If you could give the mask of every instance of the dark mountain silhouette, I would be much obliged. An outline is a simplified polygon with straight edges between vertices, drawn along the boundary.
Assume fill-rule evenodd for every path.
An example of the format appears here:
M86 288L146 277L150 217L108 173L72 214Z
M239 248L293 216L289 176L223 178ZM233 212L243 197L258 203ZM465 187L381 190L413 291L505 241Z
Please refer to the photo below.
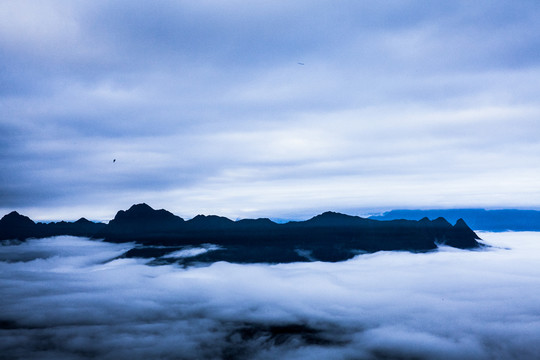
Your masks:
M157 257L165 255L173 249L188 246L200 246L204 244L215 244L221 246L220 250L206 252L196 257L196 261L207 262L222 260L234 262L281 262L304 261L314 258L323 261L338 261L348 259L361 252L371 252L385 250L427 251L435 249L439 243L461 248L474 248L479 246L477 235L461 220L454 227L442 218L431 221L426 218L421 221L398 220L394 221L379 221L332 212L327 212L306 221L291 222L283 224L277 224L268 219L244 219L236 222L224 217L199 215L190 220L185 221L163 210L154 210L145 204L138 204L126 211L121 211L98 236L112 242L135 241L145 246L134 249L125 256L148 257ZM143 224L138 221L135 225L132 220L137 218L142 211L149 220Z
M233 228L235 226L235 222L227 218L214 215L208 215L210 216L202 215L198 215L185 223L190 230L207 230L211 229L218 230L225 230Z
M93 237L111 239L117 242L136 241L152 238L170 237L179 232L183 227L184 223L183 219L165 210L155 210L143 203L131 206L127 211L119 210L114 219L109 222L102 230L97 233L93 234Z
M14 211L0 219L0 240L6 240L11 239L24 240L28 238L39 238L63 235L80 236L91 237L106 227L106 224L92 222L84 218L82 218L74 222L66 222L36 223L29 218Z
M393 210L378 216L373 216L369 219L380 220L389 220L400 219L417 220L426 217L432 219L439 217L443 217L454 223L461 217L473 230L500 231L540 231L540 211L530 210L518 210L514 209L498 210L472 209L441 209L439 210Z
M36 224L28 218L17 213L9 213L0 222L0 231L3 239L63 235L79 235L102 239L111 242L135 242L139 244L123 256L132 257L159 258L163 262L203 262L226 261L243 263L262 262L272 263L315 260L326 261L339 261L348 259L359 253L386 250L401 250L419 252L434 250L440 244L466 249L479 247L478 237L461 218L454 226L443 218L432 220L425 218L418 221L408 220L381 221L327 211L308 220L277 224L268 219L249 219L234 221L224 217L199 215L187 221L165 210L155 210L146 204L138 204L125 211L119 211L108 224L92 223L85 219L72 223L63 222L46 224ZM193 249L200 246L197 255L176 257L169 254L179 250Z
M11 212L0 219L0 240L13 239L23 240L30 237L34 237L37 233L37 226L29 217L22 215L15 211Z
M242 219L235 222L237 227L248 228L253 228L266 229L270 228L275 225L277 224L267 218L260 218L258 219Z
M97 232L106 227L106 224L92 222L84 218L82 218L74 222L65 222L65 221L46 223L37 223L38 235L34 237L46 237L64 235L90 237L94 236Z
M335 212L328 211L323 213L303 222L295 222L290 224L320 227L323 226L337 227L346 226L354 226L369 223L370 220L360 217L347 215Z

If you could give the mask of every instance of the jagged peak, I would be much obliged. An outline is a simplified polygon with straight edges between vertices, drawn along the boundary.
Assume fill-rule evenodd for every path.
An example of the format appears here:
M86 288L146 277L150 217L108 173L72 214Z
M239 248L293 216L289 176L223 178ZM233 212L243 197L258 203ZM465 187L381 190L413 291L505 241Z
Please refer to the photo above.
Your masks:
M480 239L480 238L466 223L462 218L461 218L457 220L456 223L453 228L456 231L468 233L475 236L473 237L476 239Z
M453 226L443 217L439 217L432 221L433 224L448 226Z
M5 223L20 222L24 222L28 224L35 224L35 222L28 217L24 215L19 214L17 211L13 211L8 214L4 215L0 221L0 222Z
M82 224L91 223L91 221L90 221L84 217L82 217L76 221L74 222L77 224Z
M180 221L185 221L181 218L168 211L163 209L157 210L153 209L152 207L145 203L140 203L131 206L128 210L122 210L118 211L114 219L110 222L114 223L125 220L132 221L138 221L139 219L150 220L152 219L155 220L160 218L165 219L170 219L174 218Z
M155 211L152 207L145 203L138 203L140 204L135 204L130 207L127 211L129 212L138 211L146 211L144 212L151 211Z

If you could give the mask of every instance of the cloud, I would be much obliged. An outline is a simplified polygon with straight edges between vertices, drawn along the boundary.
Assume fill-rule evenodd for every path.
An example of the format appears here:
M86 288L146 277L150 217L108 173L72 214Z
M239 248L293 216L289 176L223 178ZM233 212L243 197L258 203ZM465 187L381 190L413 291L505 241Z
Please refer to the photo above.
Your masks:
M7 213L15 208L37 219L90 217L109 220L116 210L144 201L190 217L205 211L233 217L315 214L331 209L437 206L536 206L538 187L530 180L538 177L535 160L539 150L534 134L538 133L538 30L538 5L526 1L517 5L506 1L449 4L416 2L373 4L353 2L284 2L222 5L216 1L144 3L95 1L68 5L52 0L0 4L0 49L4 55L0 75L0 137L2 174L0 178L0 211ZM290 209L289 193L297 198Z
M481 233L491 247L481 251L465 251L444 247L433 253L382 252L359 256L349 261L337 263L314 262L271 265L257 264L243 265L218 262L205 267L179 268L173 265L149 266L141 259L116 258L129 248L129 244L114 244L69 237L33 240L17 245L0 246L0 292L3 300L0 305L1 349L5 356L73 359L96 358L176 358L189 359L232 358L269 359L273 358L370 359L395 358L440 359L486 359L533 358L538 352L537 335L540 330L538 296L538 233Z
M200 247L190 247L182 249L183 250L174 251L163 256L163 258L188 258L197 256L205 253L209 251L213 251L221 249L221 247L217 245L211 244L204 244Z

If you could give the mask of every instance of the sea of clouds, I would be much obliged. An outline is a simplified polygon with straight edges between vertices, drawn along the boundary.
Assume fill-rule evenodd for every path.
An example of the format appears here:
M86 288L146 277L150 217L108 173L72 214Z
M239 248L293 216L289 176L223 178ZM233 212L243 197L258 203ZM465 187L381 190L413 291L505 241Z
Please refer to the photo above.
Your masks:
M148 266L148 259L128 259L119 257L133 244L114 244L73 237L60 237L32 240L22 243L4 243L0 248L0 358L59 359L398 359L533 359L540 353L540 233L526 232L510 233L479 233L489 248L471 251L443 247L435 252L416 254L405 252L382 252L360 255L349 261L334 263L313 262L271 265L263 264L244 265L219 262L210 265L184 268L176 265Z

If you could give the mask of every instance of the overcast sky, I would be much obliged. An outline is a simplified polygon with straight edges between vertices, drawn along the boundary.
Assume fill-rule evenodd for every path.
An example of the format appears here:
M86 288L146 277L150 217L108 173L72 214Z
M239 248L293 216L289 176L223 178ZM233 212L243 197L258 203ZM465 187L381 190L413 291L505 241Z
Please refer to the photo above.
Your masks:
M482 207L540 208L540 3L536 0L508 1L124 1L0 1L0 212L16 210L37 219L111 219L116 211L141 201L188 218L200 213L239 217L309 217L327 209L355 214L394 208Z

